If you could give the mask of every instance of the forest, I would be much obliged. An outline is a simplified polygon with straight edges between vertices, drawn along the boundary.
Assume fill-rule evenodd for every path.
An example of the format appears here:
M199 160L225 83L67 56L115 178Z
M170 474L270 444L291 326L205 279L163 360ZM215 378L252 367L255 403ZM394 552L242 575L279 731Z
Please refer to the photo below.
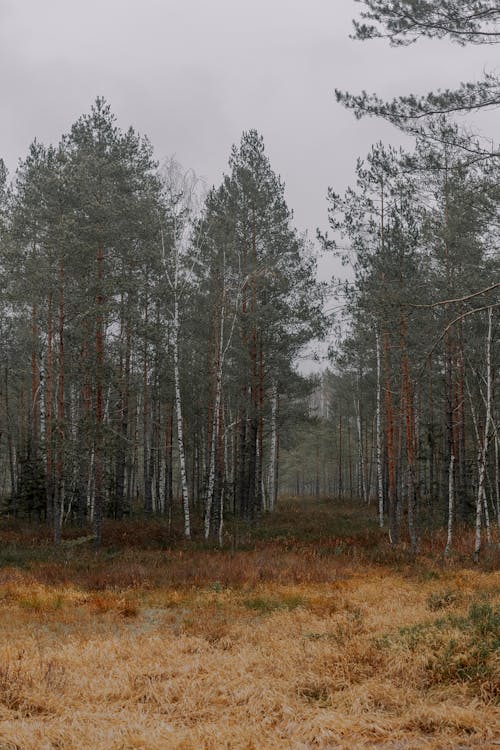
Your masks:
M495 378L499 365L498 315L499 301L498 204L498 163L480 155L480 145L469 138L465 143L458 130L441 116L429 131L417 136L415 152L405 153L377 144L364 160L357 161L357 183L342 196L329 192L329 221L339 240L323 236L324 244L340 253L345 263L353 262L354 280L336 284L336 299L343 302L342 317L336 322L340 344L331 352L335 365L322 379L315 401L322 424L321 492L376 502L381 526L387 523L394 544L405 533L413 550L417 551L421 534L429 533L433 525L448 525L447 552L452 548L454 523L475 523L475 556L479 556L483 528L489 545L493 538L492 523L499 518L499 486L498 399L495 395ZM300 449L293 459L300 465Z
M407 93L388 101L376 94L335 90L336 101L357 119L388 122L405 146L378 141L355 160L354 179L346 190L325 186L324 223L314 238L297 226L284 181L273 167L261 132L250 128L230 147L220 184L208 186L193 166L157 157L147 136L122 126L102 95L51 145L35 137L13 174L0 164L0 750L310 750L453 750L497 748L499 683L500 415L500 153L474 119L500 107L500 78L487 70L472 82L422 95ZM356 0L352 36L364 50L372 40L398 47L424 43L489 46L500 42L500 7L495 0ZM325 257L338 270L325 281L317 269ZM303 363L315 359L312 374Z
M205 537L220 536L226 507L247 521L273 507L277 496L279 422L283 419L279 405L297 399L303 387L292 363L301 347L324 329L323 289L315 280L315 260L306 239L293 228L281 181L273 172L266 157L262 138L254 131L244 133L240 145L232 149L227 177L201 199L197 177L171 160L158 170L148 143L132 130L119 131L107 103L98 98L90 113L78 120L56 149L34 142L9 188L4 179L2 252L3 289L3 401L2 448L3 488L7 513L50 523L57 544L64 523L90 524L99 544L103 517L162 514L169 517L178 498L182 507L185 538L191 537L191 514L202 516Z
M90 526L99 545L103 518L171 516L182 509L184 536L190 539L193 515L205 536L223 542L224 518L229 514L250 523L274 509L280 487L298 495L297 484L317 482L313 493L377 504L380 526L387 525L392 543L408 538L413 552L433 527L448 525L447 551L451 550L455 523L474 523L476 559L484 539L491 544L500 523L499 404L494 382L499 363L498 161L442 114L418 132L413 152L378 144L356 166L356 183L343 195L328 193L329 232L318 234L325 251L337 254L346 266L346 279L318 282L313 244L295 229L281 179L272 171L260 134L248 130L231 152L228 172L220 186L205 190L194 173L171 160L158 167L148 141L131 130L120 131L108 104L99 97L55 147L34 142L10 183L2 170L2 294L1 482L4 513L50 524L56 545L66 525ZM295 361L305 346L333 331L330 370L320 378L301 376ZM322 481L314 475L319 458L309 454L320 443ZM284 466L295 464L295 477L279 472L280 447ZM318 395L325 408L317 416L311 406Z

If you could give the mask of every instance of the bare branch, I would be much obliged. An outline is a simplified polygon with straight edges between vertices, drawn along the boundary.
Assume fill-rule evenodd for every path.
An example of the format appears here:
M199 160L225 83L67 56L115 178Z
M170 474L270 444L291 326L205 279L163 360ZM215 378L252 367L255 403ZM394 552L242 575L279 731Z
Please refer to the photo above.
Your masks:
M500 282L496 282L496 283L486 288L474 293L464 296L464 297L440 301L428 304L419 304L407 303L407 306L413 308L433 308L450 304L462 303L481 295L486 294L500 287ZM488 308L480 308L484 310Z

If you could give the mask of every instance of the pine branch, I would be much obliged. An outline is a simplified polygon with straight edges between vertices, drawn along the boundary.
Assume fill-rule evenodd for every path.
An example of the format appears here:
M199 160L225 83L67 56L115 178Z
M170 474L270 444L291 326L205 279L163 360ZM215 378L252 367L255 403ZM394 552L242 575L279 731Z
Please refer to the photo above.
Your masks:
M426 304L417 304L407 303L407 306L413 308L434 308L440 306L444 306L450 304L462 303L481 295L486 294L500 287L500 282L497 282L489 287L474 293L465 296L460 298L446 300L440 301L434 303ZM457 320L452 322L457 322L458 318Z
M360 13L361 21L353 20L354 30L353 39L364 40L379 38L388 38L392 46L408 46L423 37L441 39L447 37L452 41L460 45L471 44L492 44L500 41L500 4L495 0L355 0L368 9Z

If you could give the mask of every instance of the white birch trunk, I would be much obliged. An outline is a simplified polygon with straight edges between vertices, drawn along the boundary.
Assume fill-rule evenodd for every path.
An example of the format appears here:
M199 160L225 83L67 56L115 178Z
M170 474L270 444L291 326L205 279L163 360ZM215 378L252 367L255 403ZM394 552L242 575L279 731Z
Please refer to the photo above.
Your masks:
M493 307L488 308L488 331L486 345L487 390L486 395L486 414L482 444L479 440L478 461L478 491L476 507L476 516L474 560L478 561L481 548L481 537L482 515L483 507L485 510L486 522L489 526L489 515L487 511L487 505L485 488L486 468L487 456L489 444L489 434L491 418L492 402L492 381L491 352ZM491 540L491 528L489 531L489 537Z
M382 448L381 402L381 358L380 337L377 331L376 338L377 370L376 419L376 452L377 474L378 507L379 513L379 526L383 529L384 523L384 509L383 486Z
M179 329L179 316L177 295L175 295L174 304L173 335L173 352L174 374L175 401L176 407L178 447L181 483L182 499L184 519L184 535L188 540L191 536L189 500L184 443L182 409L180 386L179 357L178 345Z
M486 493L484 490L483 494L483 498L484 510L485 520L486 536L488 544L491 545L492 543L492 538L490 518Z
M210 535L210 525L215 483L216 457L217 451L219 420L219 414L222 390L223 364L224 351L223 349L224 327L224 305L221 309L218 356L218 364L216 378L216 388L212 428L212 437L210 455L209 477L205 507L204 530L206 540Z
M180 166L174 159L170 159L164 165L162 172L162 179L173 229L172 263L171 267L165 247L163 227L161 227L161 253L166 279L173 296L173 309L171 313L175 402L177 423L177 433L184 526L184 536L189 539L191 535L189 499L184 442L179 363L179 332L180 328L179 311L179 302L185 291L187 281L180 279L180 266L190 258L194 261L195 254L190 244L189 233L189 220L197 213L197 187L199 182L195 174L190 170L184 172ZM192 271L192 267L187 273L188 278Z

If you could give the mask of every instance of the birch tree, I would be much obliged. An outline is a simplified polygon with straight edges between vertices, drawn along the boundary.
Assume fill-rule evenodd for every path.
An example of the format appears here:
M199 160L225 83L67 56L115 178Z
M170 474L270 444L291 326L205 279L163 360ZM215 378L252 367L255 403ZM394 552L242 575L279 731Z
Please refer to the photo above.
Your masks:
M191 529L189 492L187 475L181 385L180 355L181 319L181 306L191 284L193 267L197 260L195 246L192 241L192 223L199 208L199 195L201 183L192 170L184 171L173 158L165 163L161 173L163 186L165 211L162 230L162 247L163 273L171 294L171 300L169 312L170 324L170 344L172 348L177 436L184 522L184 537L191 538Z

